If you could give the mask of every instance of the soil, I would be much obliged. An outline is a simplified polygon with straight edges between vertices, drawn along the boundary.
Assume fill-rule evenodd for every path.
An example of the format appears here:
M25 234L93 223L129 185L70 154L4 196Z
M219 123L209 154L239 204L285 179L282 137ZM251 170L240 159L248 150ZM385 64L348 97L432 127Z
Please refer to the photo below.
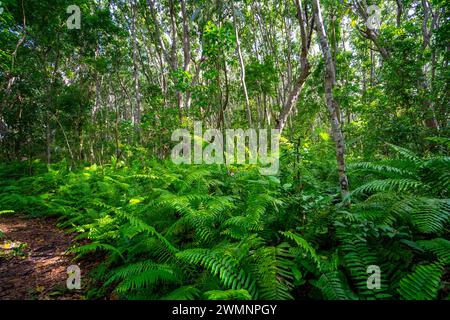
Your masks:
M0 216L0 300L75 300L83 299L83 273L87 273L88 265L84 270L82 262L74 263L72 254L66 253L74 242L74 234L69 234L56 227L56 218L36 218L30 219L24 216L14 216ZM69 276L67 272L68 267L75 264L79 265L81 272L81 290L68 290L66 282Z

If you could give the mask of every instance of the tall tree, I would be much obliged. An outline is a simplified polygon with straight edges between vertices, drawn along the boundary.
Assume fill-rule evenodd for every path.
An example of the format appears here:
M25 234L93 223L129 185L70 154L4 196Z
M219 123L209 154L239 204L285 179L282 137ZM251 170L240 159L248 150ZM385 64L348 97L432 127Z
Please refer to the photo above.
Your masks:
M300 27L301 41L300 68L299 74L280 113L280 115L277 121L276 128L282 132L286 124L288 118L296 104L300 95L302 89L310 73L310 64L308 59L308 55L310 47L313 27L314 25L314 16L308 22L301 0L294 0L297 12L297 16Z
M339 108L338 103L335 98L333 93L333 89L336 82L336 66L333 60L331 51L323 20L321 6L319 0L313 0L314 14L316 19L317 31L325 65L325 75L324 83L326 103L330 118L332 134L334 142L335 142L336 156L341 194L343 199L347 198L349 191L349 185L346 172L345 151L345 146L344 137L340 125L338 112Z

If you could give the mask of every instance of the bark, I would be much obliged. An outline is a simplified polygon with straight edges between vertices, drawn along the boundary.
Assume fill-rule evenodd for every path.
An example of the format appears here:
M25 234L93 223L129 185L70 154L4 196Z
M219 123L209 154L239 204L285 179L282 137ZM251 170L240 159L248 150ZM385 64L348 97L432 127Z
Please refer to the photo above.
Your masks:
M153 0L147 0L147 6L150 8L150 12L155 30L156 38L159 50L158 51L163 55L166 60L166 61L170 62L170 58L168 54L167 50L161 36L161 29L159 21L157 17L156 12L155 5Z
M171 45L170 62L172 70L177 70L178 66L177 55L177 30L176 15L175 6L173 0L169 0L169 9L171 29ZM180 91L177 91L177 100L179 115L180 121L182 117L183 102L182 95Z
M220 110L218 121L218 127L223 128L225 128L225 112L228 106L229 100L229 86L227 72L227 65L225 59L223 59L223 69L224 73L225 97L223 101L222 96L222 92L221 95L221 100L220 98L222 104ZM218 78L219 82L220 80L220 75ZM220 86L220 81L219 83L219 88Z
M288 19L286 18L283 19L283 20L285 32L286 32L287 53L286 63L287 65L287 79L288 83L292 83L292 52L291 47L292 49L291 32L291 23L288 24L286 20ZM286 6L288 5L286 2Z
M184 70L187 71L189 70L190 62L191 58L190 57L190 46L189 27L188 20L186 10L185 0L181 0L181 6L183 22L183 43L184 63Z
M431 37L434 30L436 26L438 19L438 14L433 12L430 3L426 0L422 0L422 4L424 17L423 20L422 25L423 41L422 46L425 51L430 45ZM433 102L426 96L423 101L423 109L425 113L425 123L428 128L439 129L439 124L436 118L435 113ZM426 95L431 93L430 86L427 79L425 66L422 71L423 73L423 77L420 77L419 82L420 87L424 90L425 94ZM430 27L427 26L430 22Z
M51 148L52 138L51 133L50 120L48 120L46 124L46 153L47 165L50 166L51 162L52 155L51 152Z
M247 115L247 119L250 127L252 127L252 120L250 107L248 93L246 84L245 79L246 75L245 74L245 67L242 54L240 43L239 35L236 18L235 10L234 8L232 9L233 15L233 22L235 35L240 68L241 83L243 88L245 100L246 109Z
M438 14L434 13L432 10L430 3L426 0L422 0L422 4L424 17L422 22L423 44L423 49L426 49L430 44L432 33L437 23L438 18ZM430 27L427 26L431 24ZM431 22L430 21L431 18Z
M96 70L94 75L95 83L95 102L94 107L92 110L92 118L94 122L98 111L100 108L100 96L101 84L101 80L98 71ZM95 57L98 58L99 54L99 47L97 46L95 53Z
M403 7L402 0L396 0L397 6L397 27L400 27L401 25L401 19L403 15Z
M75 160L74 155L72 151L72 149L69 142L68 138L63 126L62 125L58 119L58 115L56 115L55 114L54 119L57 123L61 129L65 141L70 155L71 161L71 167L75 166Z
M159 64L161 72L161 81L163 84L163 88L165 105L167 105L169 99L168 94L168 77L165 71L165 66L164 68L165 61L169 66L169 70L174 71L177 65L174 66L174 60L166 47L165 43L162 38L161 33L161 25L159 20L157 16L157 12L155 6L154 0L147 0L147 5L149 9L152 20L152 22L147 23L147 27L150 33L152 31L149 27L150 25L154 25L154 31L156 39L155 47L158 54ZM174 35L176 39L176 32L171 34L173 39Z
M310 73L310 65L308 59L308 55L310 44L311 34L313 26L314 21L313 19L309 25L304 12L301 0L294 0L297 10L297 15L299 22L300 26L301 38L301 52L300 63L301 69L300 73L295 82L294 86L289 94L287 101L284 104L277 122L276 128L282 132L286 124L288 118L297 102L303 86L307 79Z
M140 124L141 116L141 110L140 91L139 76L137 62L138 56L137 50L138 50L137 46L138 46L136 34L136 13L137 5L136 0L134 0L132 4L132 16L131 31L132 41L133 53L132 51L133 59L133 74L135 94L136 103L136 107L134 111L133 118L135 124L138 125Z
M185 72L189 72L191 63L190 42L188 18L187 16L185 0L181 0L181 7L183 26L183 42L184 64L184 70ZM185 105L185 109L190 109L191 95L189 88L186 92Z
M339 180L342 198L345 199L348 197L349 193L348 179L346 174L345 149L344 137L340 125L338 115L338 104L333 95L333 88L336 81L335 66L333 61L328 39L325 32L319 0L313 0L313 4L316 20L317 29L320 45L325 63L325 81L324 79L326 103L330 117L332 136L335 143Z
M173 0L169 0L169 12L170 16L171 32L171 46L170 59L170 63L173 71L177 69L177 28L176 19L175 14L176 16Z

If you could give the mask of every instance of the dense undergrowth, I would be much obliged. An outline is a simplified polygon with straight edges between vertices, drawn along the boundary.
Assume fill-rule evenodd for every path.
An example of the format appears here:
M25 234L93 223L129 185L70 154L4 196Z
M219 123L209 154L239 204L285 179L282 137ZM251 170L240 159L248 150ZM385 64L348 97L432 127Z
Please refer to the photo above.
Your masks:
M29 175L29 164L1 165L0 170L0 209L26 213L32 216L56 215L60 217L60 226L78 233L78 239L89 239L88 244L73 246L78 258L103 252L104 259L93 272L97 284L88 291L88 299L109 296L112 292L125 299L448 299L450 244L448 239L450 164L449 157L438 156L422 158L405 149L390 146L397 154L390 159L377 162L355 162L350 165L352 186L351 203L348 207L340 202L333 169L324 161L308 161L307 156L297 161L293 152L284 152L280 177L261 176L256 168L248 167L200 166L178 166L168 162L154 161L125 163L118 160L102 167L94 165L70 171L65 163L48 167L39 163L32 163L33 175ZM368 266L379 266L381 273L381 289L367 289Z

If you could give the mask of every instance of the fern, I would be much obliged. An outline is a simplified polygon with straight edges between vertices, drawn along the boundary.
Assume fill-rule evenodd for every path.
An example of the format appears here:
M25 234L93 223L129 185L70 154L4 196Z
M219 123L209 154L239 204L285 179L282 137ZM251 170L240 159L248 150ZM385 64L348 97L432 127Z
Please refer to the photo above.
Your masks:
M182 286L165 295L161 297L161 300L192 300L197 299L200 295L200 290L197 288L193 286Z
M54 214L60 217L58 225L78 233L76 239L90 242L71 249L81 258L89 253L102 252L102 261L92 274L95 280L103 285L93 295L105 296L114 291L122 299L299 299L320 298L338 300L404 298L438 298L445 295L446 289L441 290L446 280L445 269L450 260L447 236L450 207L448 196L448 157L420 157L405 149L391 146L399 156L395 159L351 164L352 205L344 208L334 204L338 194L334 180L335 174L331 168L332 158L313 164L313 158L305 152L301 163L291 163L293 151L289 149L283 157L285 167L279 177L266 177L259 174L257 168L241 166L233 168L233 174L219 166L177 166L165 161L153 161L146 163L116 163L115 168L108 165L101 167L93 166L71 172L60 168L29 177L3 179L0 165L0 206L34 214ZM381 289L367 289L367 267L373 264L381 267Z
M348 169L355 171L359 170L365 172L372 172L388 176L395 176L393 177L401 176L405 178L414 178L415 176L414 172L400 168L387 164L380 164L369 162L360 162L356 163L348 164Z
M124 218L129 221L131 225L135 228L136 231L141 232L145 232L149 234L158 238L166 247L169 252L176 253L178 250L163 236L158 232L157 232L155 228L145 223L141 220L129 214L128 214L121 210L100 202L94 203L98 206L105 208L110 211L114 212L118 216Z
M78 253L77 257L76 255L76 260L83 256L93 251L100 250L112 251L114 253L122 257L123 258L121 253L118 249L113 246L107 244L101 243L92 243L81 246L75 247L70 249L71 252Z
M115 289L118 293L124 293L130 291L136 291L145 288L156 288L157 283L179 283L180 279L176 272L175 273L171 266L163 265L155 265L155 267L135 274L131 272L129 274Z
M288 300L293 299L291 292L293 288L293 277L291 273L291 270L293 266L293 256L288 251L288 245L283 243L276 247L269 247L265 246L257 250L253 254L255 265L254 269L258 277L259 298L266 300Z
M414 272L408 275L401 280L400 285L399 292L402 299L411 300L429 300L436 299L440 288L441 283L440 279L443 273L443 265L439 263L434 263L432 264L418 266Z
M437 199L422 197L406 197L406 198L395 203L391 209L394 213L408 217L411 221L418 229L420 231L426 233L436 233L441 232L446 224L447 224L450 217L450 199Z
M403 157L404 158L414 163L419 163L420 161L419 157L413 152L412 151L405 148L401 147L388 143L385 144L388 146Z
M420 188L426 188L426 185L425 185L419 181L411 179L385 179L381 180L375 180L367 183L355 189L352 193L352 195L356 195L364 193L384 192L393 191L401 192L404 191L412 191L416 190Z
M291 232L287 231L289 232L279 232L283 235L289 239L293 240L300 248L302 248L307 257L317 266L318 270L321 270L321 264L319 256L316 253L315 249L304 239L300 236Z
M191 264L203 266L214 275L219 277L220 280L225 287L235 290L238 289L246 289L252 296L256 296L255 283L242 269L240 271L238 264L230 257L221 255L218 253L205 249L189 249L177 253L176 255L180 260Z
M251 300L251 296L248 291L242 289L240 290L224 290L226 291L218 290L214 290L205 292L203 295L207 300Z
M450 265L450 241L447 240L442 238L435 238L437 239L429 240L421 240L416 242L419 246L423 247L426 250L433 252L438 258L440 260L446 265Z
M352 292L346 283L345 279L341 272L337 271L324 272L320 277L319 280L315 280L311 281L314 286L318 287L321 291L325 299L330 300L356 300L357 296Z

